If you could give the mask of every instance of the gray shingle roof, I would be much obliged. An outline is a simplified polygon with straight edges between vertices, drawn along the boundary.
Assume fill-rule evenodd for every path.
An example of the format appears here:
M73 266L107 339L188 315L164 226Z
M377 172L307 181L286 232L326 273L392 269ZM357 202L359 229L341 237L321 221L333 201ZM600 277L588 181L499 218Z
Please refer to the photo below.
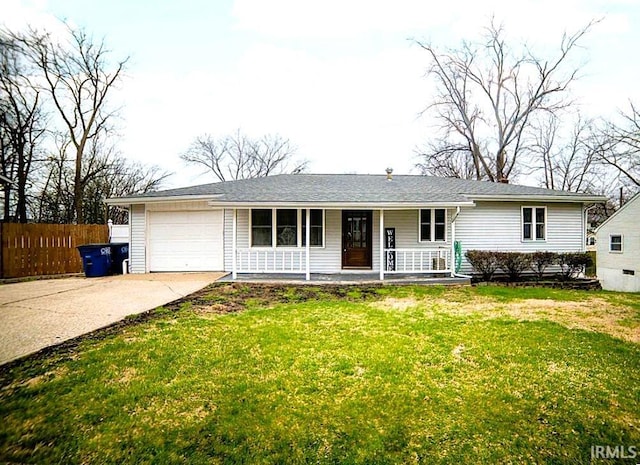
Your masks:
M416 203L460 203L483 197L530 197L534 199L552 198L578 202L596 200L594 196L519 185L436 177L411 175L394 175L392 180L388 181L385 175L333 174L298 174L294 175L280 175L251 179L223 182L154 192L126 198L130 203L141 203L147 200L178 197L186 200L190 198L211 196L216 203L325 203L372 204L383 203L387 204ZM124 199L116 199L120 204Z

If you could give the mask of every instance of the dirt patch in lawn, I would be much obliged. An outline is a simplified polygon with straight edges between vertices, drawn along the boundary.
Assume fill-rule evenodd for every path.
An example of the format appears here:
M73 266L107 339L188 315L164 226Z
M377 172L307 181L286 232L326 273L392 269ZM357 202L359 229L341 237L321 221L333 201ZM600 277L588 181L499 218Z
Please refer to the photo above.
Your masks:
M370 304L378 308L392 310L403 310L420 307L428 317L443 313L456 316L471 316L485 318L511 317L521 321L550 320L571 329L580 329L605 333L617 338L640 344L640 319L636 309L620 304L614 304L602 298L585 296L585 299L578 301L562 301L538 299L524 299L506 303L484 297L477 296L469 301L456 301L445 298L437 298L417 299L412 297L404 298L389 298Z
M210 313L221 314L238 312L251 307L271 307L275 305L286 303L299 303L313 300L330 299L335 299L351 301L364 301L381 298L378 292L381 286L371 285L366 286L329 284L318 286L313 286L282 284L215 283L185 299L191 304L191 310L200 313ZM180 305L179 301L174 305Z
M637 318L637 312L633 308L621 305L615 305L603 299L597 298L590 298L579 302L563 302L533 299L510 303L507 307L508 312L511 316L525 320L547 319L561 324L569 328L576 328L605 333L624 340L640 344L640 324L628 324Z

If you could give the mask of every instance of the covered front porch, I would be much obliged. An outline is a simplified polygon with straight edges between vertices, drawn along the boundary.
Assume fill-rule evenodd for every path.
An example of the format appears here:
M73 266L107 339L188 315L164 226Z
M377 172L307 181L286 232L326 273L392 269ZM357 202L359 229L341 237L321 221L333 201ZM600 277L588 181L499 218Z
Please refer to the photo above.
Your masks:
M285 280L324 282L360 282L373 280L422 281L455 277L456 267L455 235L455 219L460 207L443 206L422 208L368 208L259 208L241 208L229 209L231 232L230 242L231 280L256 279L262 275L279 276Z

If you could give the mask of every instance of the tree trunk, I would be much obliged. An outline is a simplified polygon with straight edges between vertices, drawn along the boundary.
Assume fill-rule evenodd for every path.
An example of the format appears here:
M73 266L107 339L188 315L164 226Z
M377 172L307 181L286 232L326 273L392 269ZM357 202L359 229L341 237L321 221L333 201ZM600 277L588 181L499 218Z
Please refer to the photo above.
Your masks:
M82 154L83 148L78 147L76 151L76 155L74 179L74 200L73 202L76 219L76 224L84 224L83 209L83 191L84 191L82 183Z

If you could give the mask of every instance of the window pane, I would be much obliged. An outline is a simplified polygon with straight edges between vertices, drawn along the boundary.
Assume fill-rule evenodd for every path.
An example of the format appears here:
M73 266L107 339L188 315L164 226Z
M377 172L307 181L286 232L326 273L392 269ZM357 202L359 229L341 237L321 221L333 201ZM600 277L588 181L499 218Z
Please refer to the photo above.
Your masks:
M532 239L531 230L531 224L529 224L525 223L523 226L523 238L526 239Z
M620 235L612 235L610 238L610 251L622 251L622 236Z
M277 223L276 221L277 233L277 246L297 246L297 210L293 209L278 209L276 212Z
M322 227L314 226L311 227L310 236L310 245L313 246L322 246L323 233L322 232Z
M268 209L252 209L252 226L272 226L272 210Z
M536 223L545 223L545 209L543 208L537 208L536 211Z
M420 210L420 241L431 241L431 210L426 209L424 210Z
M322 210L318 209L314 209L310 210L310 217L311 215L310 222L312 227L315 226L322 226Z
M272 232L270 227L268 228L252 228L252 246L272 246Z
M542 224L536 223L536 239L540 240L544 240L545 239L544 234L544 224Z
M427 241L431 240L430 234L431 230L430 224L422 224L421 227L421 241Z
M310 246L323 246L322 240L323 232L323 225L322 218L323 214L322 210L318 209L313 209L309 211L311 212L310 217L311 228L310 233ZM306 246L306 210L303 208L301 218L302 216L302 246Z
M434 212L435 227L434 236L435 234L434 240L439 241L444 241L446 232L446 224L445 220L446 218L446 214L444 209L435 209Z
M524 223L531 223L532 221L532 209L530 208L523 208L523 219Z
M252 230L251 232L252 246L272 246L272 210L266 209L251 209Z

